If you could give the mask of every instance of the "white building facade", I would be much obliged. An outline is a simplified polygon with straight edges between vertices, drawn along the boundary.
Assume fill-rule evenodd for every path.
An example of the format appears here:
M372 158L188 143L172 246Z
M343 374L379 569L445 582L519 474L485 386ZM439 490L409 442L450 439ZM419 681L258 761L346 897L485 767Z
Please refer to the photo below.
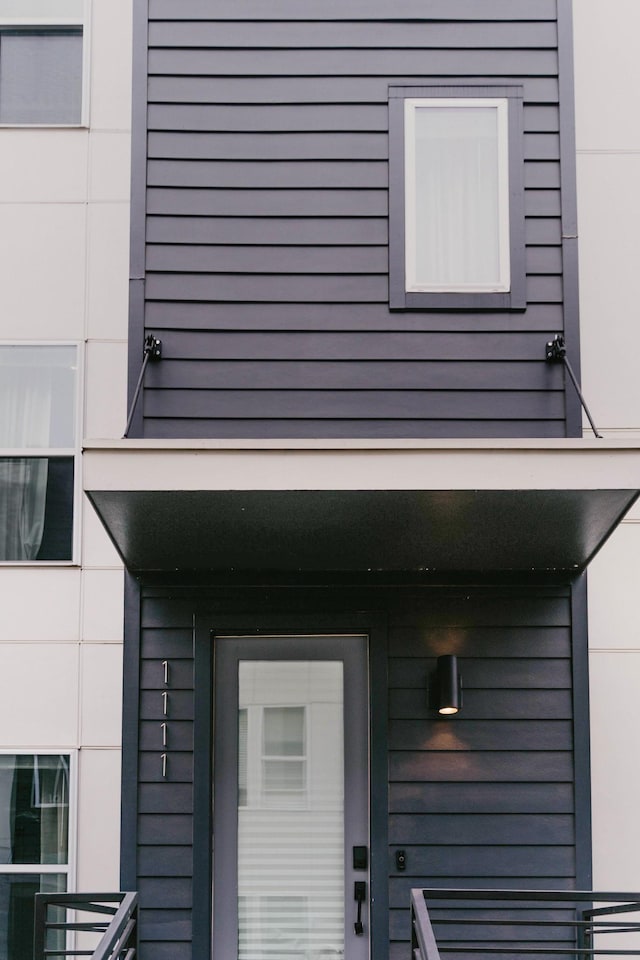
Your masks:
M131 3L111 0L44 2L0 4L3 100L0 134L0 271L3 307L0 325L5 411L11 410L13 377L22 368L34 396L57 410L62 442L27 424L12 434L5 421L3 456L14 456L18 447L62 446L75 462L72 520L67 516L66 533L71 537L57 553L65 559L41 560L42 516L29 559L18 556L7 540L1 571L0 657L3 671L2 740L3 842L11 846L9 822L19 769L33 779L33 766L44 783L49 765L63 764L56 803L69 806L68 834L23 855L6 848L2 863L2 920L0 924L0 956L14 956L6 941L31 939L20 913L9 931L13 886L42 878L41 889L119 888L119 846L123 571L118 557L81 493L80 466L82 436L120 437L126 417L127 281L129 236ZM48 107L47 115L30 114L27 99L13 94L20 81L21 41L34 44L44 73L32 79L33 89ZM72 87L75 113L64 115L63 104ZM56 826L59 834L66 814L59 812ZM25 408L29 399L24 392L18 402ZM38 873L37 861L47 865Z

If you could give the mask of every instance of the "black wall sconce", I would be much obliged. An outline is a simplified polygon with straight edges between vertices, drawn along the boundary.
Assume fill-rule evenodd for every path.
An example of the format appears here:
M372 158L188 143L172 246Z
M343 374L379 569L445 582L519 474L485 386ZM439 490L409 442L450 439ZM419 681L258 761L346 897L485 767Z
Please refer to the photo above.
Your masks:
M458 713L462 707L462 683L458 667L457 657L453 655L442 655L437 658L436 670L430 679L429 692L429 703L431 708L437 710L440 715L453 715Z

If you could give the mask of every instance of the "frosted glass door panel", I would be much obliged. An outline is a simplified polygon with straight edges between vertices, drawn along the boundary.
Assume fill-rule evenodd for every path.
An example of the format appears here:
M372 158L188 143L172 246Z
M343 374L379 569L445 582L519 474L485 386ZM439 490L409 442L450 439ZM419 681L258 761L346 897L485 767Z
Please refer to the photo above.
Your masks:
M238 913L239 960L316 960L344 957L344 834L343 665L341 661L247 661L239 661L238 752Z

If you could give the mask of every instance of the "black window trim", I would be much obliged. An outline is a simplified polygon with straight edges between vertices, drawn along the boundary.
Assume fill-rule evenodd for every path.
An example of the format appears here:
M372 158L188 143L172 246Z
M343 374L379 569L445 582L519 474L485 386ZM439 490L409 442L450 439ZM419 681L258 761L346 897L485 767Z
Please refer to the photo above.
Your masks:
M475 310L525 310L526 304L523 101L523 87L519 85L458 84L449 86L428 84L414 85L389 85L389 307L393 310L428 309ZM509 161L510 278L510 290L502 292L408 292L405 287L405 161L404 101L411 98L445 98L449 99L486 98L503 98L507 100L508 112Z

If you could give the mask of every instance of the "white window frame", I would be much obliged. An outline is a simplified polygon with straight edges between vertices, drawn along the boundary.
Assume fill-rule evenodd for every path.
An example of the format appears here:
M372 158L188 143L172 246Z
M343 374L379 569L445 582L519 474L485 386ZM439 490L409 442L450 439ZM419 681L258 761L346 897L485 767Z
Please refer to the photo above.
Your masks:
M272 807L269 801L270 791L266 789L265 764L271 761L280 762L302 763L303 785L299 790L279 791L282 793L287 792L291 797L300 799L300 803L283 809L306 809L309 801L309 743L308 726L309 720L307 706L303 704L275 704L261 705L260 730L260 804L262 808L271 809L278 809L277 804ZM295 756L270 754L265 753L265 717L266 711L271 709L294 709L302 711L303 721L303 753Z
M72 543L71 558L63 560L0 560L0 568L42 566L66 567L79 565L80 551L82 492L82 465L81 461L82 441L82 408L84 364L84 343L77 341L0 341L1 347L75 347L77 368L75 391L74 446L67 448L50 447L44 448L29 447L23 448L12 448L0 447L0 458L51 458L72 457L74 462L73 505L72 528Z
M65 874L67 878L66 892L75 892L77 861L77 822L78 776L77 749L63 748L19 748L3 747L0 751L0 756L67 756L69 760L69 800L68 823L68 855L66 864L0 864L0 874L7 875L18 875Z
M278 809L268 803L269 792L265 790L264 763L273 760L281 760L303 762L304 782L300 791L291 791L292 795L300 798L300 804L285 808L293 810L308 809L309 799L310 754L309 731L309 715L306 705L295 703L271 703L267 705L252 704L239 708L239 712L246 711L247 718L246 771L246 796L245 803L239 805L239 809ZM304 753L295 757L264 754L264 722L265 710L273 708L280 709L289 707L303 710Z
M511 286L510 265L509 155L508 100L504 98L406 98L404 102L405 120L405 282L407 293L483 293L508 292ZM431 284L419 283L415 274L417 221L416 200L415 125L416 111L425 107L431 109L481 109L491 108L496 110L498 134L498 218L499 274L496 282L480 284Z
M0 123L0 129L11 128L21 129L26 128L31 129L66 128L77 129L89 126L89 101L91 14L91 8L92 0L82 0L82 12L80 16L53 15L45 17L26 17L19 14L11 15L0 15L0 33L5 27L18 28L75 27L82 27L83 58L82 77L82 101L80 122L75 123L38 123L22 122Z

